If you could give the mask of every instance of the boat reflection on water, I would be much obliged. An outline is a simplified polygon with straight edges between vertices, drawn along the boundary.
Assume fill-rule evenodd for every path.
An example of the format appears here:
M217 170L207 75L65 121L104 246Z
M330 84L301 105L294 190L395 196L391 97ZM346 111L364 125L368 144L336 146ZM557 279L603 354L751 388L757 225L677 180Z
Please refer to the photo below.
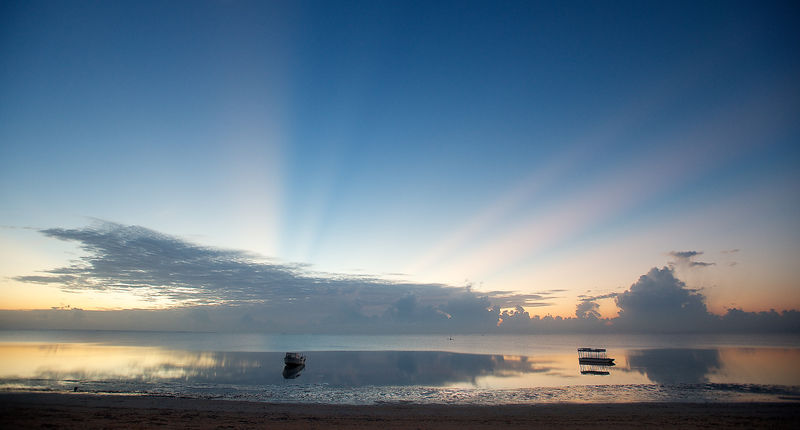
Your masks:
M286 365L283 370L282 375L284 379L295 379L299 377L301 373L305 368L305 364L298 365Z
M579 363L581 375L602 375L600 376L610 375L610 366L605 365L589 364L585 364Z
M614 358L607 357L605 349L583 348L578 348L579 364L581 375L599 375L601 376L610 375L610 367L615 365Z

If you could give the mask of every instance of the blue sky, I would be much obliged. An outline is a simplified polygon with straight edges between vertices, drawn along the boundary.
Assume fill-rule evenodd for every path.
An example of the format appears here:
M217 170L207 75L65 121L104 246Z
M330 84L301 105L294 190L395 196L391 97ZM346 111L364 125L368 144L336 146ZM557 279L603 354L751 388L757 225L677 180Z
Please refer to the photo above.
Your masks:
M570 314L579 295L623 291L651 268L675 263L670 251L699 251L713 266L676 265L677 274L693 288L703 288L712 311L733 306L760 309L799 307L797 258L800 247L799 101L798 8L791 2L253 2L52 2L2 2L0 33L0 209L3 289L23 307L81 303L89 307L124 307L124 299L87 299L52 287L37 289L13 279L66 264L79 250L30 230L83 227L98 219L126 225L138 225L207 246L244 250L287 263L305 263L322 272L355 274L523 293L565 290L543 313Z

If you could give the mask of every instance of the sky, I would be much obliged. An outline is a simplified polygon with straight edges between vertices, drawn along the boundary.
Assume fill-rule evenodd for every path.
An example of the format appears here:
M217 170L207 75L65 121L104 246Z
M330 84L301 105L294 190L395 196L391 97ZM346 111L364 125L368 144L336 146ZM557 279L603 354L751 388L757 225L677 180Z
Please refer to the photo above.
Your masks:
M638 301L625 297L646 279L660 279L681 296L677 307L701 306L701 314L722 315L734 308L749 312L800 310L800 55L799 9L795 2L527 2L116 1L2 1L0 5L0 304L1 310L62 309L104 310L293 304L327 322L334 305L368 318L420 317L419 309L451 319L460 312L511 309L534 316L633 318Z

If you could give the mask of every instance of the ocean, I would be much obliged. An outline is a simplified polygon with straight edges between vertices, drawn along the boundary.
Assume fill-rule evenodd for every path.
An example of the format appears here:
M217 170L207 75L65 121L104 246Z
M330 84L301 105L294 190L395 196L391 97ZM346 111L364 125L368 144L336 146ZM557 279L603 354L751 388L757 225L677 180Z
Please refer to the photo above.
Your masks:
M735 402L800 400L800 337L796 335L399 335L374 336L354 335L292 335L160 332L0 330L0 391L51 391L73 393L148 395L286 403L366 404L391 403L435 404L518 404L556 402ZM579 347L605 348L616 364L612 367L579 365L577 351ZM305 353L307 360L303 369L285 369L282 356L289 351Z

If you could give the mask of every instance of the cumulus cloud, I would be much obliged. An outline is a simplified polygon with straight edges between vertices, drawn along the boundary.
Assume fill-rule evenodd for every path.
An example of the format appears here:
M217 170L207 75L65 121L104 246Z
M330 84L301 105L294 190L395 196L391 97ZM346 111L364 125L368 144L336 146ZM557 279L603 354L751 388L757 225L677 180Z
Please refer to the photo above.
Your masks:
M601 316L598 310L600 305L597 302L589 300L585 300L580 302L579 302L576 308L576 316L580 319L597 319Z
M576 317L581 320L596 320L600 319L601 315L599 312L599 305L598 301L604 299L615 298L620 294L616 293L608 293L604 294L591 296L587 294L577 296L580 300L576 307Z
M705 297L696 290L688 288L685 284L674 276L674 269L667 267L662 268L652 268L647 274L643 275L628 290L616 296L616 304L621 310L616 324L629 328L638 328L654 331L703 331L708 329L711 316L707 310L705 302Z
M702 251L672 251L668 254L676 259L672 264L675 265L682 265L690 267L705 267L715 265L715 263L711 262L694 261L695 257L699 257L705 253Z

